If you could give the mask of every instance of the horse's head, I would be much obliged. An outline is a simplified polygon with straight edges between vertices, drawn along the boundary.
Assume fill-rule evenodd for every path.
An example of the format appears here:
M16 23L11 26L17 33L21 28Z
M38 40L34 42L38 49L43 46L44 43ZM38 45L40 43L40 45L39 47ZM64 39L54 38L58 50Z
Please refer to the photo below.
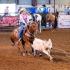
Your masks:
M32 22L29 26L29 30L31 33L35 33L37 29L37 23L36 22Z

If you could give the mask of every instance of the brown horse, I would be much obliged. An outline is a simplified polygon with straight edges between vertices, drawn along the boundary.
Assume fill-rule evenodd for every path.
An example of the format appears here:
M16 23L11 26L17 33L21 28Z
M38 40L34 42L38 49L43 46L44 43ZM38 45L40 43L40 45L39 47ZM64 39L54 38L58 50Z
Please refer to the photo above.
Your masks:
M49 28L52 24L52 28L54 28L54 26L56 23L56 15L51 13L50 13L46 15L46 22L50 23L49 24Z
M23 34L23 35L22 39L19 39L18 34L18 28L14 29L11 34L11 37L10 38L12 42L14 45L15 46L17 47L21 54L24 54L22 53L28 51L29 53L32 49L31 48L31 43L33 42L35 34L37 27L36 23L37 24L38 23L34 22L29 25L28 26Z

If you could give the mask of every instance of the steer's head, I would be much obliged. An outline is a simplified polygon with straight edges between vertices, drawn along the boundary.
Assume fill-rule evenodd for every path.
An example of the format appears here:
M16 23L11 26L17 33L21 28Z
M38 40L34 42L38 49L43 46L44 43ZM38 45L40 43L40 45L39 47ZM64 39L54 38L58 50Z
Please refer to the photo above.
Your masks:
M44 41L44 44L45 48L51 49L52 47L52 42L50 38L48 41Z

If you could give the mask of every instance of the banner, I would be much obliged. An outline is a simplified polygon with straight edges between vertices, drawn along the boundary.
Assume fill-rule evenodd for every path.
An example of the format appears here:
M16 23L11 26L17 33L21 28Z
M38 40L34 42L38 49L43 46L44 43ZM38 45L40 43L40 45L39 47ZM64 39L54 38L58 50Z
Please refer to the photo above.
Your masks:
M58 28L70 28L70 15L59 15L58 20Z
M36 13L36 8L34 7L28 7L30 8L26 8L28 12L33 14Z
M33 13L31 14L38 13L43 13L47 14L49 12L49 8L47 7L43 8L43 7L38 8L34 7L28 7L30 8L26 8L28 12Z
M16 16L7 16L5 17L0 17L0 26L14 26L18 25L18 17Z

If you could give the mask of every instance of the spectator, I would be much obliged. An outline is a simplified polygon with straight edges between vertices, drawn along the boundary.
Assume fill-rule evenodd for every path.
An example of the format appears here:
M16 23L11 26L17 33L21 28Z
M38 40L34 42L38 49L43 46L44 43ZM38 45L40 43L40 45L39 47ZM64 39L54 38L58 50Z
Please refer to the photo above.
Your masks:
M22 7L19 7L17 12L20 13L20 9L22 9Z
M70 15L70 8L68 7L67 6L64 10L64 11L66 15Z
M42 6L44 9L43 13L42 14L42 25L46 27L46 14L45 9L46 11L46 5L42 5Z
M9 14L9 8L8 5L5 9L4 14L4 16L8 16Z
M67 15L70 15L70 10L68 6L67 9Z

